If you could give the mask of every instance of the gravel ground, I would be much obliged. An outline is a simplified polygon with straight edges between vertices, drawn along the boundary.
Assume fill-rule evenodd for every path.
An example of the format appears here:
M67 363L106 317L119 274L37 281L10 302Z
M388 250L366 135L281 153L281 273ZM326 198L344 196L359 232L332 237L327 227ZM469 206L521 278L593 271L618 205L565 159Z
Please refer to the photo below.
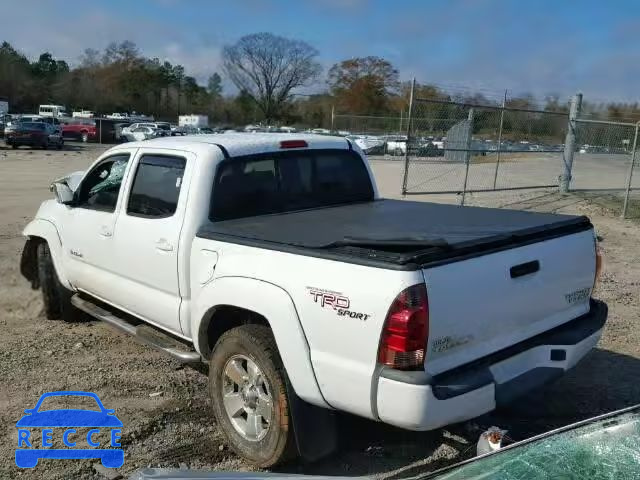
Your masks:
M89 390L97 393L108 408L113 408L124 424L122 442L125 452L125 465L117 471L125 476L144 466L249 471L250 467L228 449L212 418L206 394L206 376L201 372L183 366L95 321L68 324L44 319L39 292L32 291L19 273L19 258L23 243L21 232L41 201L49 197L48 187L50 180L65 173L84 168L102 151L100 146L69 145L64 151L0 150L0 330L0 478L105 478L93 468L94 461L42 460L34 470L20 470L14 466L14 450L18 440L15 425L24 408L31 408L43 392L57 390ZM640 299L639 224L615 218L610 212L583 199L545 191L491 199L491 203L516 208L587 214L597 227L605 257L605 272L595 294L609 304L610 316L602 342L576 369L554 384L523 399L511 407L448 429L423 433L408 432L346 415L339 420L341 445L337 455L316 464L294 464L280 470L284 472L352 476L368 474L392 479L422 473L472 456L479 431L493 424L509 430L510 437L516 440L604 412L640 403L640 330L638 326ZM380 178L380 185L400 185L392 178ZM472 195L471 203L483 203L484 198ZM375 163L373 167L378 177L386 175ZM393 190L381 187L382 193L392 197Z

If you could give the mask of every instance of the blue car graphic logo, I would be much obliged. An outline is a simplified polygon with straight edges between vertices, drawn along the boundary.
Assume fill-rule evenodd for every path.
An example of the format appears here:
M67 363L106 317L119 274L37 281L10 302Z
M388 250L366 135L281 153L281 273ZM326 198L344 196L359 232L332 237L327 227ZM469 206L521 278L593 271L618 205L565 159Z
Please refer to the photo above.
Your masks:
M97 395L91 392L75 391L58 391L43 394L33 409L25 409L25 415L15 424L18 429L18 447L15 451L15 464L21 468L34 468L40 459L100 459L103 466L109 468L118 468L124 464L124 452L122 448L102 448L96 436L109 429L109 447L120 447L122 422L114 415L114 410L105 408ZM39 411L44 400L51 397L71 397L71 400L80 397L85 401L89 398L95 400L99 410L80 409L58 409ZM66 449L52 448L54 429L65 429L62 438ZM91 448L74 448L78 442L85 441ZM91 428L84 436L75 429L86 429ZM33 429L41 427L41 435Z

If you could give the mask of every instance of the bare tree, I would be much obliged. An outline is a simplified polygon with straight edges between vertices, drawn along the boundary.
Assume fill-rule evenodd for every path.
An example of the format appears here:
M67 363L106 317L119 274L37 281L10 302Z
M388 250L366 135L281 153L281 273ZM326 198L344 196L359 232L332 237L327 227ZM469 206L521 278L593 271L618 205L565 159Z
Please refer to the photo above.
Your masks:
M259 33L242 37L237 43L223 48L223 67L225 72L238 89L245 92L253 99L268 121L278 116L289 99L292 90L307 84L321 73L321 65L315 61L318 51L303 41L288 39L268 33Z

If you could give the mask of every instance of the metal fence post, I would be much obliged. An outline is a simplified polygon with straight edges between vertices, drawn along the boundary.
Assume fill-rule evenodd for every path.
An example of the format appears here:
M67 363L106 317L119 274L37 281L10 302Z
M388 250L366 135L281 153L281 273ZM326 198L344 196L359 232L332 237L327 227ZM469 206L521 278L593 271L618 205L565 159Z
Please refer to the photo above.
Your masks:
M621 216L623 219L626 218L632 181L634 165L635 165L637 143L638 135L638 131L640 124L640 122L637 122L635 127L635 131L631 161L631 162L627 176L627 183L624 202L622 211Z
M410 96L409 103L409 108L406 121L407 125L407 137L405 153L405 157L403 177L402 190L402 196L406 195L408 174L409 160L410 139L411 133L411 127L413 115L413 107L415 84L416 82L414 77L411 86Z
M471 148L471 143L473 131L473 127L474 109L470 108L468 113L469 129L469 133L467 136L465 148L465 174L461 201L461 205L464 205L467 187L469 170L470 166Z
M507 92L505 89L505 92L500 113L500 119L498 137L497 153L495 170L494 174L493 189L494 191L496 189L498 172L500 161L502 143L502 137L505 107L506 105Z
M566 194L569 190L572 176L572 167L574 158L576 142L576 136L577 118L580 112L582 101L582 94L578 93L572 97L570 105L569 119L563 158L564 162L564 171L560 178L559 191Z
M335 115L334 105L332 105L331 110L331 121L330 130L333 134L334 131L334 127Z

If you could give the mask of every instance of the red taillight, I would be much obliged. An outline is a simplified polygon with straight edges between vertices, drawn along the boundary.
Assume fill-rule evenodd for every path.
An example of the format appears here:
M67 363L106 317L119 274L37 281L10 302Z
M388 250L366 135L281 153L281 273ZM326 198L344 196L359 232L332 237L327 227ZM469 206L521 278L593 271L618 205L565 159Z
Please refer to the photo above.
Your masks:
M280 142L280 148L282 149L295 148L303 148L308 147L308 145L306 141L302 140L286 140Z
M419 284L408 288L401 292L392 303L386 318L380 342L378 354L378 362L396 369L407 370L422 368L425 357L428 334L428 326L429 322L427 292L425 284Z

